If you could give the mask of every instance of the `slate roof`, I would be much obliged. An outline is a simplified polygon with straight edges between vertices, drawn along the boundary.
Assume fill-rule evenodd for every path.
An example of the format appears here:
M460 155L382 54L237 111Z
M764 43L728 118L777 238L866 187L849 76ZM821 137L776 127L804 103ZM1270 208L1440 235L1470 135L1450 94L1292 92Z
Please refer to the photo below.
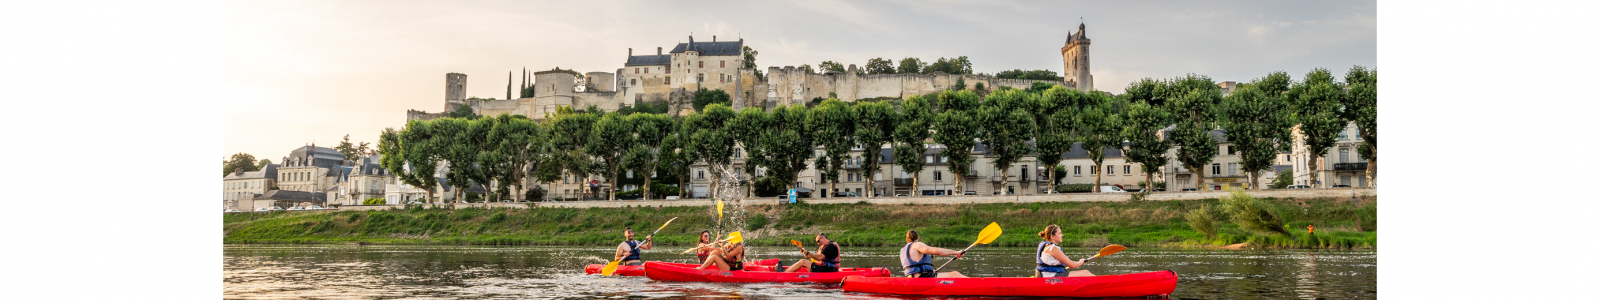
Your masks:
M688 43L680 43L669 53L680 53L688 51L698 51L700 56L723 56L742 55L742 41L718 42L695 42L691 35Z
M1281 173L1283 172L1290 171L1294 168L1293 167L1292 165L1273 165L1274 173Z
M1071 150L1062 154L1062 159L1088 159L1088 150L1082 147L1082 142L1072 144ZM1105 150L1105 158L1119 158L1123 156L1121 149L1113 147L1107 147Z
M238 172L226 175L223 180L257 179L262 178L270 178L275 179L277 175L278 164L268 164L260 170L247 172Z
M301 161L310 161L309 165L326 168L343 164L344 155L336 150L331 148L308 146L300 147L294 150L280 162L286 166L300 166L299 164L290 162Z
M299 202L303 201L316 202L326 202L326 193L318 193L297 191L277 190L271 190L259 195L254 200L274 200L295 201Z
M630 56L624 66L643 66L666 65L670 65L670 55L643 55L639 56Z

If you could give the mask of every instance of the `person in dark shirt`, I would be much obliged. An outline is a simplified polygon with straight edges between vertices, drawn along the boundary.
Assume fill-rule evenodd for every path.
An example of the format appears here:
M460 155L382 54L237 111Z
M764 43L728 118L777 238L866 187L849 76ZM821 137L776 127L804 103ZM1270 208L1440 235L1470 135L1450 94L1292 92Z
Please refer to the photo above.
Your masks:
M839 257L840 253L838 244L828 239L825 233L819 233L814 237L814 241L820 245L816 253L809 252L805 252L804 257L807 259L800 261L784 270L784 272L795 272L803 269L807 272L837 272L839 269Z

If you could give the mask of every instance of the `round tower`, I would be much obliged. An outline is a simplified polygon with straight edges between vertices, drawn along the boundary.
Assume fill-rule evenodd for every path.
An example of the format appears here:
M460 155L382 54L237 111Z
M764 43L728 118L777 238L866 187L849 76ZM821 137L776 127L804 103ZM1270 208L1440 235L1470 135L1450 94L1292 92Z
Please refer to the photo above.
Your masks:
M1080 23L1077 32L1069 35L1066 40L1065 44L1060 50L1063 58L1064 68L1063 76L1065 80L1074 82L1077 89L1084 91L1089 91L1094 89L1093 84L1093 78L1090 72L1089 47L1090 41L1086 36L1085 25Z

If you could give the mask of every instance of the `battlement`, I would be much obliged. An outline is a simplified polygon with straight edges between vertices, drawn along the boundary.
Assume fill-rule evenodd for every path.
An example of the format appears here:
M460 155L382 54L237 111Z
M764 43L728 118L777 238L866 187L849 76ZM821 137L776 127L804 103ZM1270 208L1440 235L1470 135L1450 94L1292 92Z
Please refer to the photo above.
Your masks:
M922 95L952 89L958 81L964 84L966 90L975 90L980 82L989 90L1002 86L1023 89L1030 88L1035 82L1044 82L1063 86L1069 88L1076 88L1075 81L1061 81L995 78L991 76L946 74L938 72L930 74L864 74L848 72L831 72L827 74L807 73L792 66L769 67L767 74L770 98L778 105L802 104L819 97L827 98L832 91L841 100L849 102L861 99L884 97L903 98L915 95Z

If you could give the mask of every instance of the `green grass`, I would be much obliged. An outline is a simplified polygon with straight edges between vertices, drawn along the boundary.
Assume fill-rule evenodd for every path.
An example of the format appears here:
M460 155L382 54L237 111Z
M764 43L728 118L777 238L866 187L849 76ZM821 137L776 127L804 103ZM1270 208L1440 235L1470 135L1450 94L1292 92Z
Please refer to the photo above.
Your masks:
M1264 207L1280 217L1291 236L1263 235L1247 232L1227 220L1216 221L1216 237L1209 238L1191 228L1184 218L1185 213L1204 204L1217 206L1218 199L1182 201L1073 202L940 205L802 204L746 207L747 222L740 228L725 220L723 230L760 230L747 243L758 245L786 245L789 239L809 241L816 232L824 232L845 246L897 246L903 244L905 230L917 229L926 243L944 247L963 247L971 243L979 231L990 222L997 222L1006 232L991 245L1030 248L1040 240L1035 234L1051 223L1061 226L1067 246L1095 247L1110 244L1149 247L1205 247L1244 243L1267 248L1372 248L1376 246L1376 207L1370 199L1365 205L1352 204L1346 199L1291 200L1263 199ZM679 218L654 239L663 245L692 245L698 232L717 226L714 207L535 208L453 209L412 207L392 210L254 214L228 214L224 216L225 243L339 243L501 245L612 245L620 241L622 228L633 227L641 237L673 217ZM1316 225L1317 236L1306 235L1305 225Z

